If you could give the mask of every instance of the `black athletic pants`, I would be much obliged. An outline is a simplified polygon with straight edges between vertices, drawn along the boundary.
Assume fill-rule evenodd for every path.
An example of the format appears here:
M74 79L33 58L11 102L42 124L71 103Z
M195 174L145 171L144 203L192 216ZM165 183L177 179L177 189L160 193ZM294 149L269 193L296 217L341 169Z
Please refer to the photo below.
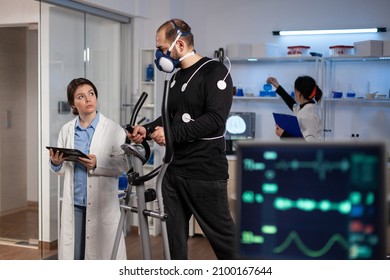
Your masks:
M235 225L230 213L227 196L227 180L210 181L184 178L173 174L167 171L164 177L162 188L164 211L168 216L167 223L167 227L171 259L188 259L188 248L187 244L189 233L189 221L192 213L195 216L203 232L208 239L218 259L234 259L234 245Z

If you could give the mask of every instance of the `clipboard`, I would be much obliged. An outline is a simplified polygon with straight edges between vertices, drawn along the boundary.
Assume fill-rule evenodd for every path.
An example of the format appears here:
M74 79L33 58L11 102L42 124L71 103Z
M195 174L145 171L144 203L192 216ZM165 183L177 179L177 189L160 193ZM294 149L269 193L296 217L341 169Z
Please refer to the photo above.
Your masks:
M51 149L55 152L60 151L58 152L63 153L63 155L66 161L72 161L77 162L79 157L90 159L89 158L86 154L82 153L80 150L74 149L63 148L48 146L46 147L49 151Z
M275 119L275 123L290 134L296 137L303 137L298 121L296 116L285 114L277 113L273 113L274 119Z

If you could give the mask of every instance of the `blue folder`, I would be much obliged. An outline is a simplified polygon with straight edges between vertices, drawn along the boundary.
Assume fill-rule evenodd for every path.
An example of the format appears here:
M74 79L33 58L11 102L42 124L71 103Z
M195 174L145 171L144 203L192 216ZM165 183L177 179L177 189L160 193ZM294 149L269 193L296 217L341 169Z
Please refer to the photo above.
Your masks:
M297 137L303 137L298 121L296 116L285 114L277 113L273 113L274 119L275 119L275 123L290 134Z

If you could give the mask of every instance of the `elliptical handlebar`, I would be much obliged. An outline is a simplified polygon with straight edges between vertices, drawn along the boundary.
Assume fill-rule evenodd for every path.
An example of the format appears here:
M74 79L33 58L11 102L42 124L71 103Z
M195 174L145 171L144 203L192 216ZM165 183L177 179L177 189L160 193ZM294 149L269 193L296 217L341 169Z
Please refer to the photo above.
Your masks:
M134 107L133 113L132 113L130 121L125 127L126 130L131 133L133 132L133 127L135 124L137 115L142 107L148 96L147 92L143 92ZM141 161L144 165L148 160L150 156L151 152L150 147L146 139L145 138L141 144L144 147L145 151L145 158ZM130 143L130 139L126 139L126 143L128 144Z
M148 96L149 95L145 92L142 92L141 96L140 97L135 105L134 110L131 116L130 123L129 123L131 127L135 125L136 119L140 110L142 106L146 100Z
M133 132L133 127L135 124L137 116L148 96L147 92L143 92L134 107L133 113L132 113L130 121L125 127L125 129L131 133ZM144 183L145 182L150 180L156 176L157 176L161 168L161 165L160 165L147 174L146 174L142 176L138 176L138 174L134 174L134 176L128 176L129 183L133 185L139 185ZM141 158L142 164L145 164L148 160L150 156L151 152L150 146L149 145L146 139L145 138L141 144L144 148L145 152L145 157L146 158L142 159ZM128 141L130 142L129 138Z
M170 83L167 78L164 83L164 90L162 106L162 120L164 132L165 140L165 155L163 159L163 164L169 164L171 161L173 156L173 152L171 132L171 128L169 119L169 115L167 106L168 102L167 103L168 98L169 84ZM143 183L155 177L159 173L162 166L160 165L149 173L140 177L138 176L130 177L129 182L133 185L138 185ZM144 92L135 106L133 113L132 120L134 122L133 118L134 114L136 116L140 108L146 99L147 93ZM128 131L131 132L133 128L131 124L132 122L128 125L129 127ZM145 142L149 146L145 139L142 143L143 146ZM143 96L146 95L146 97Z

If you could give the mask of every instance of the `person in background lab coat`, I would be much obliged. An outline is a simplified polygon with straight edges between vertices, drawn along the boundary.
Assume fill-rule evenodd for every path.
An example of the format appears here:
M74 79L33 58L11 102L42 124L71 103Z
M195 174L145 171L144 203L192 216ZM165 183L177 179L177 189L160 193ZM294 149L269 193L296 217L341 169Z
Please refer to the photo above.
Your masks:
M295 99L289 95L274 77L269 77L266 82L272 84L276 89L276 93L284 100L287 105L293 112L297 118L304 139L309 142L312 141L322 141L323 130L321 109L318 103L322 97L322 92L312 77L308 76L300 76L295 80L294 87L294 93ZM275 132L280 138L294 137L277 125L276 124Z
M92 82L84 78L79 78L71 81L67 88L67 97L73 113L78 116L64 125L59 134L57 147L78 149L87 155L89 159L81 158L76 162L66 160L61 152L55 152L50 148L50 165L53 172L64 176L64 183L59 242L58 259L110 259L115 239L120 216L117 176L127 169L126 159L121 146L126 140L126 132L121 126L97 111L97 101L98 93L96 88ZM127 259L123 234L118 249L117 259Z

